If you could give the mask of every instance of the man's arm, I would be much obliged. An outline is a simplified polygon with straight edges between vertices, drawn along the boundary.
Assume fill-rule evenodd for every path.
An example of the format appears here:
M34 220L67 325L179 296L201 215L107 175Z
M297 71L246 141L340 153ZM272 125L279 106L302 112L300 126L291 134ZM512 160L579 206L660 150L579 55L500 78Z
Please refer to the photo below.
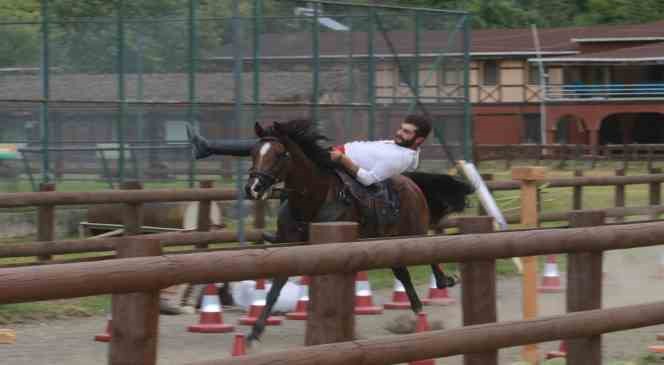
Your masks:
M357 177L358 171L359 171L359 167L349 158L344 154L343 154L339 157L338 161L353 177Z
M386 179L405 171L407 165L394 160L384 161L375 165L373 169L369 171L361 168L357 165L348 157L339 151L334 150L330 152L330 154L332 161L335 161L340 164L354 177L363 185L368 186Z

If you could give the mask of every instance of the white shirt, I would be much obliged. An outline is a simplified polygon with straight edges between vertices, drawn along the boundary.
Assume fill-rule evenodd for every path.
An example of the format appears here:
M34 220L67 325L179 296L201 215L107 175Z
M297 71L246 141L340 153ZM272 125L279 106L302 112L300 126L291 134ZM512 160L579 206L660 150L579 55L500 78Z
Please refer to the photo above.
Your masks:
M344 145L345 155L359 167L357 174L357 180L361 183L366 186L382 181L406 171L412 171L417 168L419 161L419 149L415 150L397 145L393 140L382 140L380 141L363 141L349 142Z

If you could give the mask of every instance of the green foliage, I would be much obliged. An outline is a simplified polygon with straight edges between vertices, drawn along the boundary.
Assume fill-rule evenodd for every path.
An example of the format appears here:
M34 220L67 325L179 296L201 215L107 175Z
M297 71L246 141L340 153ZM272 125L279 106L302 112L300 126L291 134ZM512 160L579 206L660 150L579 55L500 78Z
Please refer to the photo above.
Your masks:
M453 10L465 10L472 13L474 28L514 28L523 27L533 23L543 27L554 27L581 25L641 23L664 19L664 3L660 0L645 0L641 1L621 0L559 0L555 1L545 0L400 0L399 4L405 6L417 6Z
M26 22L33 21L38 18L39 14L38 7L38 1L34 0L29 0L23 1L19 0L7 1L0 2L0 18L8 23L0 25L0 33L2 33L2 37L0 37L0 67L11 67L34 66L37 62L39 58L39 48L38 29L36 26L28 24L16 24L11 22Z
M118 44L116 19L119 10L126 16L124 68L126 72L182 72L187 65L189 46L189 23L185 20L190 10L188 0L107 1L103 0L49 0L49 19L69 21L50 24L51 67L78 72L111 72L117 69ZM543 27L552 27L580 25L640 23L664 19L664 3L660 0L560 0L556 1L542 0L389 0L379 4L470 11L474 28L505 28L526 27L533 23ZM40 30L41 0L5 0L0 3L1 29L3 36L0 40L0 67L35 66L39 64L41 44ZM198 0L196 10L198 22L196 37L199 49L198 58L219 56L220 49L230 41L232 8L231 1ZM261 32L296 32L308 30L310 22L296 19L277 19L265 18L259 25ZM265 15L293 15L293 7L304 5L296 1L264 0L261 5ZM240 4L240 14L244 17L242 38L249 44L256 29L252 19L255 1L243 0ZM384 12L383 21L387 29L412 29L410 16L398 17L396 13ZM333 12L350 14L351 10L332 7ZM354 0L347 3L378 3L370 0ZM34 24L8 24L17 21L30 21ZM355 29L361 29L363 24L355 24ZM85 20L76 23L70 20ZM123 4L121 11L118 4Z

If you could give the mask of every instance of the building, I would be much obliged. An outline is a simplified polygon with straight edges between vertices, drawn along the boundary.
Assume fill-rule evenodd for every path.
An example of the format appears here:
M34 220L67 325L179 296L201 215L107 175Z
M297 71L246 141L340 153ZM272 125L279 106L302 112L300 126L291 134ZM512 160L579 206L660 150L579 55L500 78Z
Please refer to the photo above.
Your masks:
M663 143L664 136L664 21L637 25L578 27L539 29L540 52L536 50L532 29L497 29L473 31L470 46L469 86L475 144L511 144L540 142L543 133L547 143L580 143L594 145L610 143ZM366 106L351 110L333 105L348 103L368 104L372 91L378 106L379 120L377 137L386 136L407 110L414 92L407 84L417 83L416 93L442 120L458 126L463 120L458 100L464 96L463 82L464 66L460 51L461 35L450 31L421 31L418 50L414 46L414 32L397 31L375 36L373 89L369 87L367 47L367 32L327 31L320 33L318 66L313 64L311 33L266 34L260 37L260 83L261 121L310 116L311 108L305 104L315 100L323 104L321 118L333 122L332 135L339 140L366 135ZM178 141L184 138L184 123L194 118L208 136L238 136L231 126L236 81L232 76L233 61L231 45L218 50L218 55L199 60L195 83L195 111L188 107L190 79L186 73L127 74L124 81L129 106L126 121L127 140L153 140ZM77 141L107 141L117 138L118 113L116 76L107 74L76 74L54 70L50 78L52 140ZM5 126L0 137L4 140L39 139L41 84L38 70L11 70L0 71L0 103ZM245 103L254 102L252 44L244 47L245 60L241 80ZM318 83L313 82L312 69L319 68ZM540 79L540 60L546 75L543 85ZM544 134L541 129L543 118L546 122ZM295 103L291 107L280 103Z

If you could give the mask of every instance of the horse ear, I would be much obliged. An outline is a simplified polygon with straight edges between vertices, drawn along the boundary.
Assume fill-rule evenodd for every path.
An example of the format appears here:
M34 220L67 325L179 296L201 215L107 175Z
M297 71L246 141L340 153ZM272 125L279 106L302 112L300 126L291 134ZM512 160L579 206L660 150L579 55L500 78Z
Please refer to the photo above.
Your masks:
M257 122L255 122L254 128L256 136L260 137L261 138L264 136L265 132L265 131L261 125Z

